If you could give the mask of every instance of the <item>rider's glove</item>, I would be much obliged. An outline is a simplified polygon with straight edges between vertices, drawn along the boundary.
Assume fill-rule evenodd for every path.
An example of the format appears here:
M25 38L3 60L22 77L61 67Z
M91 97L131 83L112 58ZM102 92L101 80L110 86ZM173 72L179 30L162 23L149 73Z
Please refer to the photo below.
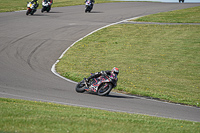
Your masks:
M84 79L87 81L85 82L89 82L89 79L88 78Z

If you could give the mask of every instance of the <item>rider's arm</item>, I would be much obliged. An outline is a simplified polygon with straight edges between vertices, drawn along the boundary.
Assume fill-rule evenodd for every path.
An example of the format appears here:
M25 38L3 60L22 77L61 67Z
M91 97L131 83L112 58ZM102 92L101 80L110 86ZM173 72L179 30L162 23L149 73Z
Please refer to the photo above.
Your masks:
M86 79L88 81L93 78L97 78L102 75L101 74L100 72L95 72L97 73L92 73L92 75Z
M86 79L88 81L93 78L97 78L102 75L110 75L111 73L111 71L102 71L100 72L92 73L92 75Z
M101 72L97 72L92 75L94 77L92 78L96 78L100 76L101 76Z
M104 72L108 75L111 75L111 71L108 70Z

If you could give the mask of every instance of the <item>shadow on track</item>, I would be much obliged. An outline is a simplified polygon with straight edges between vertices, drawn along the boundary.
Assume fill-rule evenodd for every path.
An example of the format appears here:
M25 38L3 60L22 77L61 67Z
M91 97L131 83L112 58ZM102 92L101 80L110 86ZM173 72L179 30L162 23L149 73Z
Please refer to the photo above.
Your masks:
M27 15L30 16L49 16L46 14L34 14L32 15Z
M97 11L92 11L89 13L103 13L105 12Z
M116 98L129 99L141 99L139 97L126 95L118 95L117 93L113 93L111 94L110 94L106 96L98 96L100 97L105 97ZM83 94L95 95L97 96L99 95L98 94L91 92L84 92Z
M140 99L140 98L126 95L123 96L110 94L106 97L116 98L120 98L129 99Z
M64 13L62 12L50 11L50 12L47 13Z

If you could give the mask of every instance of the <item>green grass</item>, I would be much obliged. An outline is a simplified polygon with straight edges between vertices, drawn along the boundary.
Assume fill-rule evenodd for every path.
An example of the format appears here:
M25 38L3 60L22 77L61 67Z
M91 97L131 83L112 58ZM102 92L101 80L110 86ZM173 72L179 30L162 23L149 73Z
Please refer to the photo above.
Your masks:
M151 22L156 22L173 23L200 23L200 6L196 6L198 7L195 7L184 9L167 12L164 12L156 14L154 14L142 17L135 20L134 21Z
M0 12L8 12L22 10L26 10L27 6L26 8L27 2L32 1L30 0L0 0ZM84 4L84 0L55 0L52 2L54 2L52 6L53 7L62 7L67 6L82 5ZM106 3L111 2L113 1L107 0L97 0L95 1L96 5L98 3ZM41 4L42 0L38 0L39 4L39 8L43 7L42 6Z
M1 109L0 118L0 132L5 133L17 132L24 133L52 133L50 132L63 133L71 132L80 133L94 133L92 132L100 133L104 132L113 133L134 133L132 132L140 133L144 132L171 133L179 133L177 132L186 133L196 133L200 132L200 122L192 122L180 120L171 119L154 117L145 115L132 114L106 111L94 109L77 107L48 103L21 100L0 98L0 105Z
M61 75L73 80L78 81L82 80L83 77L87 77L90 73L107 69L111 70L114 66L119 67L120 71L117 90L124 91L128 93L143 96L147 96L157 98L168 101L177 103L181 103L200 107L200 39L199 37L200 33L200 25L152 25L122 24L116 25L101 30L85 38L70 48L55 68ZM197 8L188 8L186 11L191 12ZM197 14L193 14L192 18L196 18ZM176 21L179 18L173 17ZM184 10L180 10L180 12L185 12ZM198 14L200 14L199 9Z

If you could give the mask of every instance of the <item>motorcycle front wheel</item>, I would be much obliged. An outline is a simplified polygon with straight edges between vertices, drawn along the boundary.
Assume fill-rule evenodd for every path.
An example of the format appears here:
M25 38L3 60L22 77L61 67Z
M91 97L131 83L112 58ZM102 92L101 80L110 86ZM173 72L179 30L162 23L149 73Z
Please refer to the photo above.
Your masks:
M27 9L26 15L29 15L30 11L28 10Z
M97 92L98 95L103 96L109 95L109 94L112 89L112 84L110 83L105 83L101 84L101 85Z
M78 83L76 87L76 92L81 93L85 92L85 85L84 81L82 81Z

